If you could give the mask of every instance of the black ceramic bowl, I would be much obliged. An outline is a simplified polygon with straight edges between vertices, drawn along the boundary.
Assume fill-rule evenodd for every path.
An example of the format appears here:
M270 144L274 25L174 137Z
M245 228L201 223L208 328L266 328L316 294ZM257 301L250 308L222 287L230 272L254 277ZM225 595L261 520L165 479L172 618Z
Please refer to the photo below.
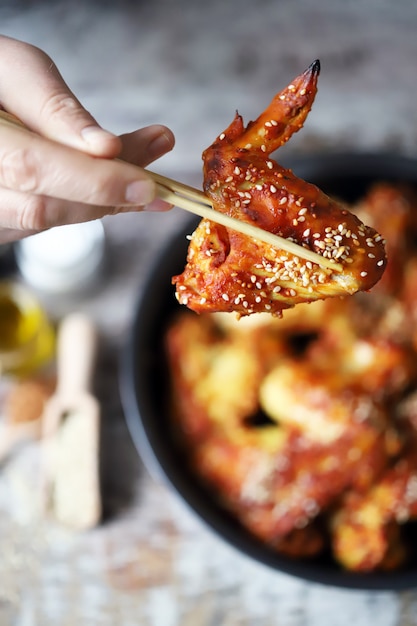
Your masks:
M150 270L136 308L133 325L122 360L121 377L122 396L127 423L135 445L146 464L152 471L156 469L202 521L220 537L240 552L276 570L307 580L338 587L374 590L396 590L417 587L417 561L410 563L406 569L389 573L356 574L341 570L334 562L325 560L297 561L283 557L251 536L227 513L219 507L184 464L183 456L174 443L167 407L167 370L161 342L168 323L178 307L170 277L183 270L188 242L185 235L191 232L199 220L192 219L180 232L175 233ZM297 175L316 184L329 194L352 201L360 197L371 183L378 180L411 182L417 186L417 160L389 155L349 154L331 154L288 159L282 164L292 168Z

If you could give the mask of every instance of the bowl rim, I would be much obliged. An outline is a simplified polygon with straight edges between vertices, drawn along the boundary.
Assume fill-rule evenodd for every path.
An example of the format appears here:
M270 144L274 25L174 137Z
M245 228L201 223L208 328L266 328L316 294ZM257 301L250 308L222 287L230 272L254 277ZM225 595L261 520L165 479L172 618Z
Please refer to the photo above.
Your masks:
M289 559L273 551L253 538L217 506L203 499L201 489L194 484L190 485L186 473L160 445L160 435L153 422L153 406L146 388L142 385L138 387L138 368L144 369L137 357L149 348L149 327L153 322L162 298L151 297L154 286L167 272L166 267L172 267L178 253L178 246L174 245L195 227L199 220L193 217L175 230L152 260L148 268L134 307L132 322L120 355L119 382L123 412L132 441L146 468L155 479L164 483L205 527L240 554L268 567L274 572L287 574L301 580L338 588L366 591L397 591L417 588L417 568L386 572L356 573L323 565L315 561ZM417 186L417 159L408 156L379 153L344 152L317 154L293 155L279 161L283 166L301 171L300 176L305 177L305 171L314 168L314 179L322 176L326 178L337 173L343 178L354 175L374 179L377 172L392 171L391 179L412 180Z

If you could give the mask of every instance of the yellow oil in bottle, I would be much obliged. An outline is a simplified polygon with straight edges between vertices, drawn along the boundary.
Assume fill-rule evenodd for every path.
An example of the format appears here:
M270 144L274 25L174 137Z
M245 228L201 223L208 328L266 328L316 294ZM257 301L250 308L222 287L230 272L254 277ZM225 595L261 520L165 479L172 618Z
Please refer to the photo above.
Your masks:
M41 305L30 291L19 283L4 281L0 283L0 373L18 376L28 375L47 364L52 358L54 354L55 344L54 330Z

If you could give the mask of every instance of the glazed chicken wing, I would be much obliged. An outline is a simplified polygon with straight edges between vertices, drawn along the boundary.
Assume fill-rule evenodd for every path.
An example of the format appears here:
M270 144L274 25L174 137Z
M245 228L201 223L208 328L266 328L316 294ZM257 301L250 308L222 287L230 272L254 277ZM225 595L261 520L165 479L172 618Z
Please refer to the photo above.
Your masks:
M406 560L407 551L401 539L400 527L411 519L415 519L417 514L417 488L416 449L406 455L384 473L379 481L366 493L348 493L343 504L333 517L331 525L333 549L337 560L349 569L357 571L371 571L375 569L393 569Z
M303 124L314 100L320 66L318 60L273 99L270 105L256 120L245 127L239 113L231 124L203 154L204 168L204 189L217 211L250 223L296 243L342 265L342 271L334 271L205 219L201 221L191 238L186 266L182 274L173 278L178 301L199 313L205 311L235 311L241 316L263 311L280 316L282 310L303 302L308 302L333 296L342 296L369 289L382 277L386 262L383 238L372 228L366 226L343 205L327 196L314 185L302 180L270 158L270 154L287 141Z

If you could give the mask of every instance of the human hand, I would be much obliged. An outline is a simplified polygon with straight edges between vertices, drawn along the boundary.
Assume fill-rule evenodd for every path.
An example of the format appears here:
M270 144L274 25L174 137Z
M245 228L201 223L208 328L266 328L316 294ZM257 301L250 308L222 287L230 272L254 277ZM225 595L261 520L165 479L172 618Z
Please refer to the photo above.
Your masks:
M11 124L0 123L0 244L59 225L86 221L127 210L167 210L172 205L155 198L155 184L142 168L172 149L175 141L172 132L163 125L152 125L119 137L101 128L90 114L85 110L66 84L52 60L41 50L28 44L0 35L0 107L20 119L32 132Z

